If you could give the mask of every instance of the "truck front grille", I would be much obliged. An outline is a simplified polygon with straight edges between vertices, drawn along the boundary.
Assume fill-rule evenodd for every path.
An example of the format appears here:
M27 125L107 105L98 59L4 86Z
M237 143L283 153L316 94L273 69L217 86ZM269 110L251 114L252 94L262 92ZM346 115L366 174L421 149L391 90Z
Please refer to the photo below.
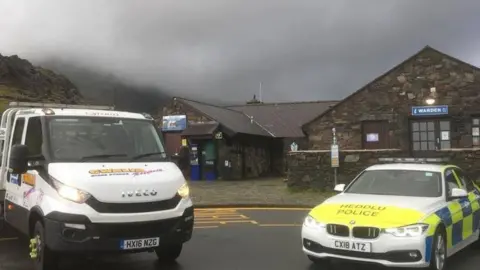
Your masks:
M327 224L326 229L327 227L327 232L332 235L339 236L348 237L349 235L349 230L348 226L336 224Z
M86 202L86 204L93 208L96 211L100 213L139 213L159 211L168 210L175 208L178 204L182 198L177 194L170 199L166 200L149 202L135 203L107 203L99 201L93 197L89 198Z

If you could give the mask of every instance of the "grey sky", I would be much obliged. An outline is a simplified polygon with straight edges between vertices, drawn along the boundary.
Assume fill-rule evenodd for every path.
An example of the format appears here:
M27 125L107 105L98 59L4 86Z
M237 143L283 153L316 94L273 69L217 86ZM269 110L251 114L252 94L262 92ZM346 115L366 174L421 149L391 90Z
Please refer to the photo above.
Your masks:
M107 71L126 79L145 84L153 84L187 97L189 93L203 93L205 97L214 97L229 101L243 101L252 97L259 87L259 82L263 81L263 96L265 101L314 100L343 98L383 72L415 53L427 44L468 62L480 65L479 0L348 0L287 0L153 0L149 1L137 0L0 0L0 53L8 55L15 54L35 62L52 57L56 57L95 69Z

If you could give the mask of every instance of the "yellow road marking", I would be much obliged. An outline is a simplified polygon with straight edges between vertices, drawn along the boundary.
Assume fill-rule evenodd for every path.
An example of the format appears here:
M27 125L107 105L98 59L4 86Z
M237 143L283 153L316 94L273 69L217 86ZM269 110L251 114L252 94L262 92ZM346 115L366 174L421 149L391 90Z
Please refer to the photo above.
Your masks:
M17 237L14 237L10 238L0 238L0 242L3 241L7 241L18 240L18 238Z
M259 224L255 221L251 220L213 220L209 221L202 221L196 222L194 223L203 224L220 224L225 225L228 223L244 223Z
M299 224L259 224L259 226L264 227L299 227L303 225Z
M217 228L220 226L194 226L194 229L208 229L213 228Z
M217 220L221 220L225 221L232 220L244 220L249 218L237 217L217 217L215 218L197 218L195 221L195 222L198 221Z

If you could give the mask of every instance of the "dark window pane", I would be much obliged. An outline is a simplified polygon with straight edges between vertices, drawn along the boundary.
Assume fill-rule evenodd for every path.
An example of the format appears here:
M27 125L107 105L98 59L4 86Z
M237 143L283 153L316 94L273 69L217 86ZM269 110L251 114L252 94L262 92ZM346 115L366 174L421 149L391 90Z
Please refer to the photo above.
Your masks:
M428 147L427 142L421 142L421 150L428 150Z
M418 131L419 129L419 123L418 122L414 122L413 124L412 122L412 130L414 131Z
M417 151L420 150L420 143L418 142L414 142L413 145L413 150Z
M430 131L434 131L435 129L434 122L428 122L428 130Z
M427 141L427 132L421 132L420 135L421 141Z
M431 141L430 142L429 140L428 145L429 150L436 150L435 147L435 142Z
M440 121L440 130L450 130L450 122L448 121Z
M434 141L435 139L435 133L433 132L428 132L428 140L430 141Z
M427 130L427 126L426 122L420 122L420 130L422 131L426 131Z
M441 141L441 149L450 149L450 141Z
M419 132L413 132L412 137L413 141L419 141L420 139Z

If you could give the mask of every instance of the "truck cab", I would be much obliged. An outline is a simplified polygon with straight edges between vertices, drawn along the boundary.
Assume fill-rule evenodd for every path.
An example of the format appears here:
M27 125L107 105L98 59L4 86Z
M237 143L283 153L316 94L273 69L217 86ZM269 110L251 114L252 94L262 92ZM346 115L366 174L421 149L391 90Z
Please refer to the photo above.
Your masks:
M0 212L4 223L30 238L30 254L36 270L52 269L64 253L78 253L88 255L97 255L105 253L142 252L155 252L161 261L174 261L180 254L184 243L190 240L193 231L194 211L187 183L181 171L166 155L161 137L152 117L146 114L115 111L109 107L52 104L10 103L11 107L3 113L0 128L0 148L1 154L0 179Z

